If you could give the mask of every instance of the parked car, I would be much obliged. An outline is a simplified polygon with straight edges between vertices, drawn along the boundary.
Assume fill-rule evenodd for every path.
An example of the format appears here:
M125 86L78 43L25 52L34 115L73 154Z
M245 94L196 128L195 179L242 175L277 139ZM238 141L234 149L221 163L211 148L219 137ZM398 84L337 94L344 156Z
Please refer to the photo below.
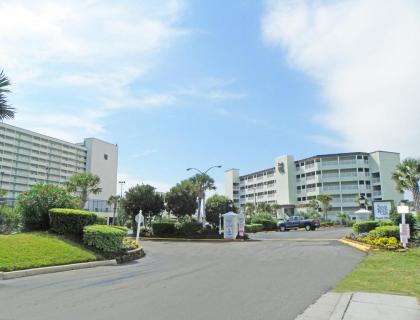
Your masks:
M288 220L282 221L281 220L278 224L278 229L281 231L285 231L293 229L303 228L307 231L312 231L321 226L319 220L315 219L304 219L303 217L299 216L292 216L287 219Z

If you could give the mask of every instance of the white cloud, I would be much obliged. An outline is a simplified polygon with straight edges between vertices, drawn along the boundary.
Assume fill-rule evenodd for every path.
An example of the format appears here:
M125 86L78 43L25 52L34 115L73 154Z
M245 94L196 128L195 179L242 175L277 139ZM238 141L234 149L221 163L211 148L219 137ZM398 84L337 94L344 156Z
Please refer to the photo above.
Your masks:
M86 103L75 108L81 119L84 113L96 113L101 114L87 120L94 127L90 129L99 133L100 119L125 102L129 104L140 100L145 106L154 106L170 102L167 98L160 96L140 97L129 89L129 85L159 63L159 52L170 47L175 39L187 35L189 32L177 26L183 11L183 1L163 0L150 2L90 0L69 1L37 0L18 0L0 3L0 37L2 44L0 51L0 61L8 76L12 80L14 95L24 95L31 91L41 92L45 95L59 91L63 101L75 95ZM43 125L44 131L58 131L61 125L57 122L52 127L50 122L42 120L39 110L34 111L30 101L19 99L22 104L14 105L19 111L34 119L26 122L32 130ZM75 140L82 129L87 130L90 126L80 125L73 126L70 131L68 125L63 125L60 133ZM57 106L53 117L68 117L71 121L74 111L70 113ZM42 110L47 114L52 112L46 109Z
M325 110L313 110L320 115L315 118L320 124L338 134L339 138L315 136L317 142L326 142L330 145L340 145L343 150L373 150L382 149L401 152L405 155L420 156L420 89L420 2L413 0L402 1L398 0L381 1L377 0L348 0L346 1L287 1L269 2L262 24L263 35L268 44L278 45L284 50L291 65L307 74L318 82L326 106Z
M156 188L157 191L161 192L165 192L169 191L172 186L173 185L167 184L169 183L159 181L143 180L141 179L137 176L126 173L118 173L117 192L119 195L121 191L121 186L118 182L121 181L125 181L125 184L123 184L123 194L131 188L137 185L146 184L152 185L152 186Z

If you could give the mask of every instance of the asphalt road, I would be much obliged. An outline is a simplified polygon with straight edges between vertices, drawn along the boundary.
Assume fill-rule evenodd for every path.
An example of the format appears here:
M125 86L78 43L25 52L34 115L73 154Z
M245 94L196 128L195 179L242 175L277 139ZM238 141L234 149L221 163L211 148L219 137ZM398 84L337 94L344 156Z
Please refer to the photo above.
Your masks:
M335 286L364 256L361 252L334 241L349 230L335 229L310 232L302 231L260 234L255 237L268 239L262 241L225 243L185 242L143 242L147 256L136 262L124 265L71 271L11 280L0 281L0 319L55 319L154 319L188 320L193 319L283 319L293 319L324 293Z

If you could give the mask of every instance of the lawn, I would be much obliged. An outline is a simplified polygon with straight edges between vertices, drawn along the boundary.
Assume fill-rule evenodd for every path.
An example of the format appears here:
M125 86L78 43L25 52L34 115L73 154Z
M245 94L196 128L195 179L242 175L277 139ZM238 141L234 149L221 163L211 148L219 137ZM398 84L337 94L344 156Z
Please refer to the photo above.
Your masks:
M379 251L373 252L362 261L357 268L341 281L335 289L338 292L360 291L369 292L376 292L417 296L420 300L420 248L413 248L406 252L399 252Z
M45 233L21 233L13 235L0 235L0 271L10 271L49 266L91 261L95 261L99 258L93 253L76 244L62 238L58 236Z

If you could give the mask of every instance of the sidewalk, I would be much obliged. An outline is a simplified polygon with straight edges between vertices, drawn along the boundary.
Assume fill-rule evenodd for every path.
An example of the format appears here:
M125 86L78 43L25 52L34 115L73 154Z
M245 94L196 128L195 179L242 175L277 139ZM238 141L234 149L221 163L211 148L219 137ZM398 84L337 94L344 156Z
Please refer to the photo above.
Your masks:
M420 307L415 297L383 294L355 292L357 293L340 293L328 292L322 296L312 305L307 308L304 313L298 316L295 320L389 320L393 319L416 320L420 320Z

